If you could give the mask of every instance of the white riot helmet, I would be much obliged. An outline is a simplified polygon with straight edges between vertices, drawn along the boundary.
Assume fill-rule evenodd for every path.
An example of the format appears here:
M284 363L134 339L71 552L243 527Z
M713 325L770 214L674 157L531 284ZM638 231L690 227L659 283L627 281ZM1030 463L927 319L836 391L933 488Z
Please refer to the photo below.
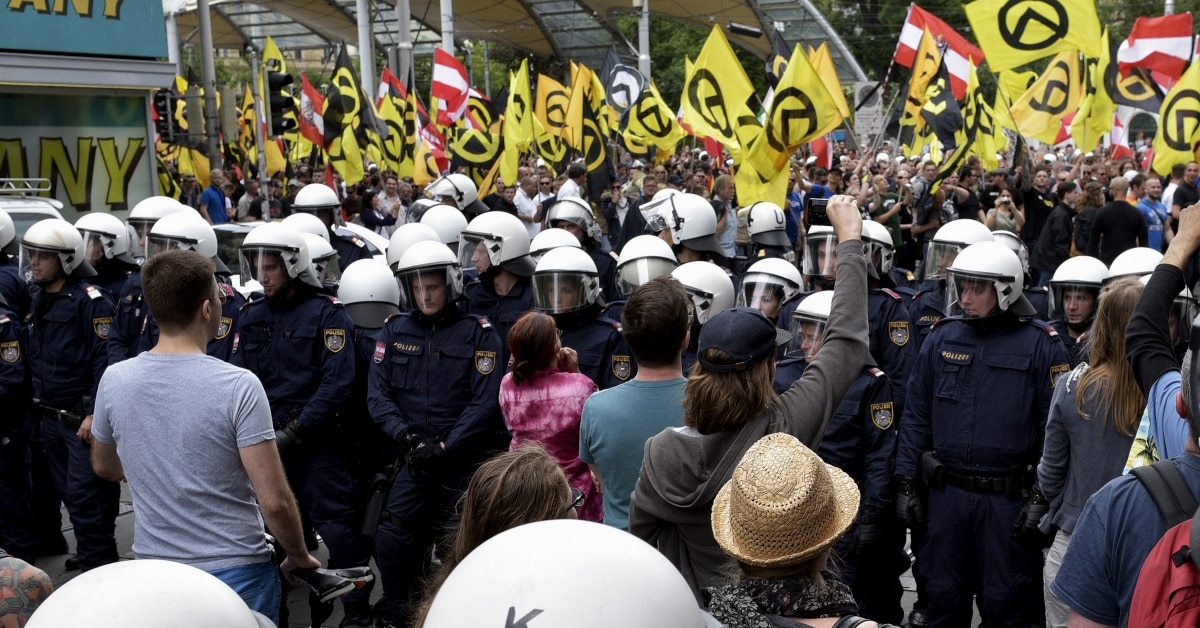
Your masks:
M658 195L662 192L656 194L653 200L640 208L646 219L648 229L656 232L669 230L672 243L697 251L705 251L724 257L724 252L715 235L717 220L711 202L698 195L682 193L666 195L660 200Z
M94 277L96 272L86 259L83 237L75 227L65 220L52 218L42 220L32 225L21 238L19 272L26 280L32 282L31 251L47 252L55 254L61 262L61 276ZM56 276L37 283L50 283L60 278Z
M559 227L563 221L579 228L583 232L583 237L591 240L598 244L602 236L600 227L596 222L590 206L580 198L568 197L557 201L549 210L547 214L547 224L552 227Z
M345 306L356 327L371 329L381 329L387 318L399 312L400 290L395 277L388 265L377 260L368 258L358 260L352 263L343 271L338 288L338 298Z
M336 251L328 241L314 234L304 232L300 234L304 239L309 251L311 263L311 272L323 286L330 284L337 285L340 279L340 267L338 263L338 255Z
M533 299L534 308L545 313L558 314L581 310L597 302L600 294L600 288L597 268L594 261L586 252L579 248L569 247L560 247L547 252L538 263L532 277Z
M651 235L640 235L631 239L622 247L617 264L618 287L624 297L630 296L636 288L658 277L670 274L679 264L670 246L659 237Z
M263 262L272 257L279 257L289 278L299 280L310 286L320 289L324 287L311 270L311 259L307 244L300 233L278 222L260 224L247 234L239 250L240 266L240 279L243 286L251 279L261 282Z
M535 262L539 261L543 255L556 248L563 247L582 248L581 243L575 235L561 228L548 228L541 231L532 238L530 245L530 255Z
M1189 342L1191 337L1193 324L1189 324L1188 321L1195 321L1197 309L1197 304L1192 292L1185 286L1173 301L1169 316L1175 319L1175 328L1174 337L1170 340L1176 344ZM1140 283L1144 286L1148 284L1151 275L1144 275L1139 278ZM1170 327L1170 319L1168 322Z
M328 243L330 240L330 231L323 221L314 214L308 213L295 213L288 216L282 220L282 224L300 233L309 233L322 238ZM328 188L322 185L326 190Z
M406 213L417 221L421 221L428 210L442 204L430 198L418 198L411 201ZM465 225L465 217L464 222Z
M153 196L142 200L133 207L126 221L128 225L132 227L138 238L137 244L131 248L136 258L145 259L149 255L147 237L151 229L158 220L170 214L190 211L196 213L193 209L172 198L163 196Z
M474 214L481 214L489 211L487 207L478 200L478 187L468 175L457 173L445 175L430 183L424 190L427 197L457 208L464 212Z
M1029 253L1028 248L1024 242L1015 234L1010 231L1004 230L997 230L992 232L994 241L998 242L1013 251L1018 257L1026 274L1029 274Z
M793 312L789 330L792 336L785 353L788 357L803 357L810 362L822 344L832 306L834 291L819 291L804 298ZM806 334L805 325L812 325Z
M442 240L434 229L422 223L407 223L394 230L390 238L386 254L387 263L390 268L395 271L404 252L417 242L428 241L441 242Z
M836 273L837 255L836 257L837 237L832 227L825 225L817 225L809 228L804 241L804 256L802 264L803 274L812 277L821 277L829 279L833 279Z
M894 262L894 239L887 227L873 220L864 220L862 232L868 258L875 268L880 277L884 277L891 272Z
M76 222L75 227L84 239L86 256L90 264L97 266L101 259L113 259L132 264L137 263L130 249L130 241L136 239L136 233L124 222L110 213L93 211L81 216Z
M341 213L341 203L335 191L324 183L309 183L299 190L291 206L293 212L301 212L313 214L330 226L342 224Z
M196 213L183 212L166 216L155 223L148 236L148 251L151 256L168 250L179 249L195 251L202 256L214 260L217 274L229 274L230 272L218 255L218 242L214 229Z
M557 519L521 525L498 534L472 551L448 576L430 605L424 628L456 628L497 625L527 625L531 628L596 628L618 626L625 628L715 628L721 625L701 609L679 571L653 547L627 533L602 524L577 520ZM580 582L590 582L603 593L580 596L577 589Z
M671 271L671 275L683 285L693 305L693 319L700 324L704 324L715 313L734 307L735 302L734 287L730 278L724 269L710 262L704 261L693 261L681 265Z
M455 255L446 245L436 241L415 242L400 258L395 275L400 292L400 308L406 311L420 311L427 315L433 315L450 306L464 294L461 268ZM444 301L438 302L436 292L425 290L431 280L445 286Z
M457 254L459 243L459 235L468 226L468 221L461 211L449 205L435 203L423 212L419 220L420 224L428 226L434 230L439 236L440 241L447 245ZM432 202L427 198L417 202Z
M234 590L212 575L194 567L173 561L140 559L113 563L82 573L60 587L42 603L25 625L29 628L56 628L66 626L88 626L92 628L208 628L216 626L231 628L266 628L275 626L268 618L250 609Z
M482 273L492 266L499 266L518 276L527 277L533 274L535 264L529 256L530 238L524 224L516 216L503 212L486 212L471 220L460 236L459 254L461 267L475 267Z
M1049 282L1050 301L1048 315L1053 320L1062 320L1069 325L1084 328L1089 325L1096 313L1100 291L1109 270L1099 259L1088 256L1075 256L1067 259L1058 266ZM1091 311L1084 316L1071 321L1064 300L1065 296L1079 291L1084 291L1090 294L1092 303Z
M1136 247L1127 250L1118 255L1109 266L1105 281L1107 283L1120 277L1130 276L1139 277L1153 273L1155 267L1161 262L1163 254L1153 249L1146 247Z
M996 298L996 307L1000 311L1010 311L1019 316L1034 316L1036 311L1024 296L1024 272L1016 255L1004 245L991 241L969 245L958 253L954 261L947 269L946 312L966 318L980 318L991 316L996 310L988 312L977 311L967 312L962 306L961 300L967 298L966 291L976 295L982 291L993 290Z
M16 240L16 232L15 225L10 215L4 210L0 208L0 252L13 253L14 252L12 245Z
M780 258L766 258L758 261L748 268L742 279L741 289L737 299L737 305L758 309L773 320L778 318L782 303L796 294L801 290L803 280L801 274L792 263Z
M945 270L951 265L958 254L969 245L985 242L995 242L992 234L983 223L972 219L959 219L947 223L938 229L931 240L924 261L924 280L946 279Z
M783 210L776 204L765 201L753 203L748 209L747 220L747 229L751 240L756 243L769 246L781 247L790 249L792 245L786 233L786 217Z

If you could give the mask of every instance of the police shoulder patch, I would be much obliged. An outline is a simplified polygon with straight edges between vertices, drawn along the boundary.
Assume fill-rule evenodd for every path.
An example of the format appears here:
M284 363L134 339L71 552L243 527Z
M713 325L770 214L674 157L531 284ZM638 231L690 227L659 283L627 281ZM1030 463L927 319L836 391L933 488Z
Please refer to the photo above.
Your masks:
M346 341L346 330L339 328L328 328L323 331L324 344L331 352L336 353L340 352L345 347Z
M0 360L9 363L16 363L20 358L20 347L18 341L10 341L6 342L0 343Z
M1057 331L1051 325L1047 324L1037 324L1037 326L1043 329L1047 334L1053 338L1057 338L1059 335Z
M365 242L356 237L351 237L350 242L361 248L365 248Z
M886 288L882 288L881 292L889 296L895 300L902 300L902 297L896 292L890 289Z
M1051 366L1049 370L1050 376L1050 381L1052 386L1055 386L1060 376L1070 371L1070 367L1069 364L1057 364Z
M909 342L910 336L910 326L908 321L890 321L888 324L888 336L891 342L897 346L904 346Z
M232 319L228 317L222 317L221 316L216 338L219 339L223 339L228 336L229 333L232 328Z
M97 318L93 318L93 330L97 336L103 339L107 339L108 337L112 321L112 317L99 317Z
M489 375L493 372L496 365L496 353L489 351L475 351L475 368L480 374Z
M632 361L629 355L613 355L611 361L612 371L613 375L622 381L627 381L632 372Z
M373 357L373 362L377 364L381 364L385 356L386 350L386 344L381 341L377 341L376 344Z
M478 316L477 320L480 326L485 329L489 329L492 328L492 325L486 316Z
M101 298L103 294L101 290L95 286L90 285L85 288L85 293L93 300Z
M885 372L877 367L868 367L867 372L871 375L876 378L881 378L885 376Z
M881 430L888 430L894 423L894 415L893 402L889 401L884 403L870 404L871 419L875 426Z

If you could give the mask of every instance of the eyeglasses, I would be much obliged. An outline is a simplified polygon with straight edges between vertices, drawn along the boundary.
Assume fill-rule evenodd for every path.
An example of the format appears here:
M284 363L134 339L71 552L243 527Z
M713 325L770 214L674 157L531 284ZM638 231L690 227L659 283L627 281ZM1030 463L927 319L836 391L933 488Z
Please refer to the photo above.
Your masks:
M566 510L570 511L581 506L586 496L586 495L582 490L575 488L571 488L572 497L572 501Z
M222 305L226 304L230 298L223 289L219 287L215 299Z
M551 182L549 181L539 181L540 185L550 185Z

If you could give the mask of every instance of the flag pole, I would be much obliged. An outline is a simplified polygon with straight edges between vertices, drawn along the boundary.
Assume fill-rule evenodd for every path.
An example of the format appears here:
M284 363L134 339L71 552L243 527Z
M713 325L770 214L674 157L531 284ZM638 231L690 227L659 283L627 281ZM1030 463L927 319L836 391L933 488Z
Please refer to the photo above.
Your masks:
M259 87L263 69L257 48L250 47L251 63L254 74L251 81L252 94L255 110L253 123L255 131L254 135L257 157L258 178L260 182L260 194L269 189L267 183L265 152L265 142L260 114L264 110L262 96ZM266 211L262 212L264 221L271 221L269 207Z

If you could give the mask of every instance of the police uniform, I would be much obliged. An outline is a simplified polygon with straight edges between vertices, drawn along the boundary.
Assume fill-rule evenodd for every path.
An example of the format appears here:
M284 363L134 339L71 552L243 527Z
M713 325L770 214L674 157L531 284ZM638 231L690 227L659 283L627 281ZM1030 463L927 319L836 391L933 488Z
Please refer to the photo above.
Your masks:
M607 318L614 321L620 322L626 302L626 299L619 299L621 300L607 301L602 310L602 315Z
M7 304L9 308L16 317L18 321L23 319L28 312L31 298L28 286L24 278L20 274L18 265L13 260L8 263L0 264L0 295Z
M107 349L109 364L113 364L135 356L138 352L139 340L145 315L149 312L145 305L141 283L140 270L130 273L123 287L115 298L115 312L109 335Z
M926 339L911 376L899 436L896 471L899 476L924 479L929 487L926 535L917 552L928 586L930 626L966 626L970 623L972 598L977 595L987 622L999 626L1036 626L1043 620L1041 553L1017 543L1012 528L1023 506L1022 490L1029 486L1040 454L1055 379L1069 370L1067 354L1056 332L1047 325L1005 313L969 322L954 317L941 320Z
M506 370L509 358L507 343L508 332L518 319L526 312L533 309L533 298L530 278L519 277L508 294L501 296L495 292L490 277L485 274L465 287L467 298L467 312L473 315L487 318L500 336L502 347L500 358L501 371Z
M242 307L246 303L246 299L230 285L218 278L218 288L222 290L226 296L226 301L223 305L216 336L208 342L206 349L207 355L229 362L232 354L234 334ZM157 343L159 338L159 326L147 306L143 316L135 355L151 350Z
M101 479L92 471L90 446L76 436L81 421L93 413L96 388L108 363L106 347L114 313L113 302L100 289L69 276L58 293L51 294L38 287L33 292L30 312L26 319L28 359L34 398L38 400L33 413L36 420L41 419L44 443L52 477L70 516L77 542L77 555L81 568L86 570L116 561L118 557L114 534L120 489L118 484Z
M338 255L338 262L340 271L344 271L350 264L361 259L370 259L378 252L368 243L347 230L340 230L335 228L330 235L330 243Z
M900 294L888 288L868 289L869 350L876 363L890 380L897 383L891 393L895 403L895 412L898 416L903 410L903 387L906 383L914 354L913 350L911 318Z
M1050 322L1050 326L1056 331L1068 354L1070 366L1073 369L1082 362L1086 361L1087 356L1084 347L1084 342L1086 338L1086 331L1078 338L1074 338L1070 335L1068 326L1065 321L1057 320Z
M36 560L38 547L38 528L33 514L30 475L30 444L33 427L28 415L30 393L29 379L20 320L10 308L0 306L0 404L5 409L0 420L0 545L22 560L32 563Z
M619 385L630 379L637 370L630 350L621 333L619 323L602 315L600 306L593 304L578 312L554 315L562 346L574 349L578 355L579 372L591 378L600 390Z
M414 311L390 317L374 350L368 383L368 404L374 421L392 441L401 441L407 436L437 447L438 441L445 444L444 456L434 468L413 470L409 464L397 476L386 501L386 513L376 533L376 552L391 621L400 626L409 621L410 596L418 592L428 548L442 533L469 479L472 468L487 455L492 436L503 424L499 409L499 391L504 369L501 336L487 318L462 314L450 303L435 320Z
M1049 320L1049 292L1047 287L1030 287L1023 290L1023 294L1036 311L1036 318L1044 321ZM1030 284L1027 280L1026 285Z
M97 275L88 279L88 283L101 289L115 302L126 283L131 273L140 269L137 265L114 259L103 259L96 268Z
M915 291L919 286L919 282L912 271L897 267L893 267L890 272L891 279L895 286L899 288L907 288Z
M910 333L912 337L911 341L913 344L912 355L917 355L921 351L923 344L931 332L935 324L944 317L945 299L944 287L939 286L917 292L913 298L912 305L909 309L911 317Z
M293 297L249 301L242 307L234 336L230 363L251 370L261 382L268 397L276 430L288 427L299 432L299 446L280 452L288 478L301 507L329 547L329 567L338 568L367 565L371 556L360 535L360 520L348 464L338 443L337 414L352 392L355 369L351 319L339 301L299 284ZM343 598L344 605L353 603L364 591L358 590Z
M881 369L869 366L864 367L831 417L817 451L822 460L841 469L854 479L861 492L859 522L873 525L878 534L871 546L859 546L856 525L833 547L843 582L850 586L859 605L859 614L882 623L899 623L903 618L901 599L903 592L899 578L909 565L903 554L904 528L896 525L891 507L891 473L898 429L891 379ZM781 394L802 376L806 364L803 357L792 356L777 364L774 387Z
M617 284L616 261L612 256L598 249L588 246L583 248L596 265L598 277L603 296L606 300L610 298L617 299L621 293Z

